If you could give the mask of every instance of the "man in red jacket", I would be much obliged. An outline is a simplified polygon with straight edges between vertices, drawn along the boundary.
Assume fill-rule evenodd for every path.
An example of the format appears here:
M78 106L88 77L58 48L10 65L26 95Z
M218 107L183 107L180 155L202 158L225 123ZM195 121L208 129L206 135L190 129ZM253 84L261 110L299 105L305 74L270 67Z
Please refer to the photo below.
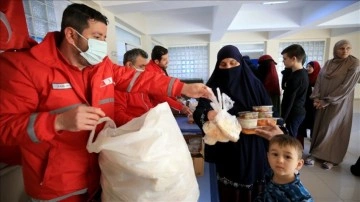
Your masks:
M0 144L11 145L18 145L21 150L25 191L33 200L66 201L88 201L93 198L99 189L100 185L99 181L100 173L97 154L87 152L86 146L90 131L95 128L98 121L101 117L108 116L114 119L114 91L141 92L158 95L177 96L184 94L191 97L208 97L206 86L202 84L187 85L182 83L177 79L149 72L140 72L127 68L122 68L111 62L107 56L107 43L105 42L108 22L106 17L99 12L83 4L71 4L64 11L60 32L49 32L42 42L27 51L19 52L5 52L0 54L1 73L0 78L0 107Z
M115 118L114 120L117 125L120 126L130 121L134 118L138 117L145 113L154 107L147 93L135 93L123 92L119 91L115 93ZM144 50L137 48L130 50L125 53L123 61L126 68L133 68L139 71L144 71L147 63L148 54Z
M152 72L156 72L160 74L168 76L168 74L166 70L167 69L169 60L168 59L168 50L165 48L161 46L154 46L154 47L151 54L151 59L147 65L146 66L146 71ZM158 104L166 101L172 109L182 114L188 115L192 114L191 110L185 105L177 100L175 97L157 96L150 96L152 102L155 107Z

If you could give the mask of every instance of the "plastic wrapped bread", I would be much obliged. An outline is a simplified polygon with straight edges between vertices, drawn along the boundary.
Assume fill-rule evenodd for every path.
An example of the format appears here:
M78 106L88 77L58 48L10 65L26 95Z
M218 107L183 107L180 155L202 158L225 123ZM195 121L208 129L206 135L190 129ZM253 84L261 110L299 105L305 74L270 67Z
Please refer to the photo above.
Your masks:
M227 111L232 108L234 103L229 96L225 94L220 92L219 88L217 88L217 92L218 98L217 98L210 89L212 95L210 99L212 101L210 104L217 113L214 120L206 122L203 126L203 129L205 133L204 142L207 144L212 145L216 143L217 141L222 142L226 142L230 141L237 142L240 136L239 136L242 129L240 125L237 120L236 116L231 115Z
M214 145L217 141L222 142L227 142L230 140L224 135L223 135L220 129L215 123L211 121L207 121L203 126L203 130L205 134L204 138L203 138L205 143L209 145Z
M236 117L237 116L230 115L227 111L223 110L222 110L216 115L215 120L217 125L221 131L223 135L231 141L236 142L238 141L239 137L239 135L242 129Z

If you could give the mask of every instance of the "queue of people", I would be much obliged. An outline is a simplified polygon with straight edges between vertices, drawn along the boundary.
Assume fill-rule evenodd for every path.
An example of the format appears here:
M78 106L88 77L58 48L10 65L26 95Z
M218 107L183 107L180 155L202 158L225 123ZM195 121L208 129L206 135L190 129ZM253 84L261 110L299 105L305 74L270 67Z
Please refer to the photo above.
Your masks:
M235 116L242 111L252 111L252 106L275 105L279 114L285 121L287 130L281 130L279 126L269 122L267 127L255 129L256 133L252 135L241 133L239 142L219 142L214 145L205 145L205 159L216 164L219 197L221 202L256 201L277 201L285 198L289 201L313 201L311 194L302 184L299 177L299 171L304 164L313 165L315 158L323 161L322 168L329 169L342 162L348 146L351 128L354 88L360 77L359 60L350 54L351 44L343 39L334 45L334 58L326 62L323 68L315 61L308 62L307 72L302 66L305 56L305 50L299 45L295 44L285 48L282 52L286 75L281 85L284 90L283 98L280 106L280 89L274 60L268 54L259 58L259 64L269 63L270 67L251 68L236 46L226 45L219 50L214 70L206 84L184 84L178 79L169 77L166 70L168 63L168 49L156 45L151 54L151 60L147 62L148 54L140 49L132 49L124 54L124 67L112 63L106 55L107 45L105 41L108 21L103 14L85 5L76 3L70 5L64 10L60 32L49 32L42 43L20 52L7 52L0 54L2 68L0 92L8 98L0 100L1 109L0 116L0 145L18 146L21 150L25 189L33 201L49 200L66 202L73 201L98 201L101 190L99 181L100 171L97 160L97 154L89 154L86 149L89 132L93 130L101 117L109 116L120 126L136 117L140 116L159 103L166 101L174 109L188 115L192 113L188 107L176 101L175 97L183 95L200 99L193 114L194 120L200 129L207 120L214 120L217 112L210 106L208 86L215 92L217 87L234 101L234 107L227 112ZM312 129L310 155L304 162L302 158L303 145L295 139L297 135L302 135L307 128ZM359 175L358 169L360 160L350 169L354 175ZM284 172L280 171L276 166L279 161L284 161ZM306 114L315 113L314 121L307 119ZM328 124L335 127L321 127ZM313 107L309 104L313 99Z

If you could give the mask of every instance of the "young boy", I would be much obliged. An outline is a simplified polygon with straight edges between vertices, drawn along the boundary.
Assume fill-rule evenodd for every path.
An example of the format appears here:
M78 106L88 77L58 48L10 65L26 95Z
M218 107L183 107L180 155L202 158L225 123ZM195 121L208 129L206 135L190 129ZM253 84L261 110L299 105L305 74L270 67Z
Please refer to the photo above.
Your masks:
M309 83L307 71L303 67L302 63L305 56L305 52L301 45L293 44L284 49L281 53L283 56L283 62L286 68L291 68L291 73L283 87L284 91L281 106L281 117L285 120L287 130L289 131L289 135L296 137L298 129L305 117L306 112L305 107L306 96Z
M313 202L312 197L307 189L303 185L300 180L298 172L304 164L304 160L302 158L302 151L303 149L301 143L295 138L288 135L275 135L270 141L268 155L268 160L271 168L265 177L265 187L264 192L259 195L256 199L256 202L270 202L275 201L280 202L284 201L289 202Z

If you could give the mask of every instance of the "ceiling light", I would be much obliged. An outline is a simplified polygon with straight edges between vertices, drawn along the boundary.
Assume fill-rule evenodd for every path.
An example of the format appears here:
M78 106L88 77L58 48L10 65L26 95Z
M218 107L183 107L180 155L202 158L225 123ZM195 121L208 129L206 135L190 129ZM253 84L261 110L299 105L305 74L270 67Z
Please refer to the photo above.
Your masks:
M264 5L268 5L279 4L288 3L288 1L266 1L268 2L263 2Z

